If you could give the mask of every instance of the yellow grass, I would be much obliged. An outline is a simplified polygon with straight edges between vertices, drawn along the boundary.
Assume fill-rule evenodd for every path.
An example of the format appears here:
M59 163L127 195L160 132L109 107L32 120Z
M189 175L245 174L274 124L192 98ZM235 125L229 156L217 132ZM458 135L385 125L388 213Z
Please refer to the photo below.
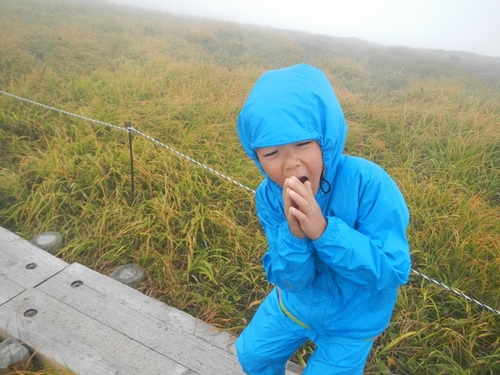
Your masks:
M349 127L347 152L371 159L385 167L401 187L413 216L409 231L414 268L493 307L500 308L500 219L500 61L463 54L459 65L445 52L378 47L360 41L178 17L163 13L130 9L101 2L16 0L0 2L0 90L121 127L125 121L153 137L253 189L257 187L261 175L240 148L235 128L236 116L257 77L266 70L302 62L314 64L326 72L342 104ZM149 276L140 290L219 327L239 333L269 289L259 261L267 246L254 211L253 194L134 134L135 197L131 195L130 167L127 133L76 118L0 95L0 224L28 239L45 230L58 230L67 241L61 256L68 262L76 261L105 274L123 263L138 262ZM366 373L431 374L500 374L500 317L414 275L407 287L402 288L392 324L376 344ZM304 364L312 349L308 344L295 355L295 360Z

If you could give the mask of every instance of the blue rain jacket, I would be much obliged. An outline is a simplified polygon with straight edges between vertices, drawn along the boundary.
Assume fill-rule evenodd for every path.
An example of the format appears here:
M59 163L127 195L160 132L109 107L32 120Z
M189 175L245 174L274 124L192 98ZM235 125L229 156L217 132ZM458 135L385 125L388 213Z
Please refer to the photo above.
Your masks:
M252 90L238 118L237 127L241 142L246 152L266 177L256 191L257 212L267 237L269 248L263 258L263 263L268 280L280 288L284 307L298 319L320 334L336 335L349 338L371 338L381 333L389 323L397 296L397 288L407 282L411 268L409 249L406 232L409 221L409 213L403 197L393 179L379 166L367 160L343 154L347 128L342 109L326 76L319 69L303 64L262 74ZM254 150L260 147L276 146L305 140L317 140L322 150L325 167L324 178L332 186L329 192L318 191L316 198L327 221L326 230L318 240L298 239L291 234L285 216L281 187L266 176Z

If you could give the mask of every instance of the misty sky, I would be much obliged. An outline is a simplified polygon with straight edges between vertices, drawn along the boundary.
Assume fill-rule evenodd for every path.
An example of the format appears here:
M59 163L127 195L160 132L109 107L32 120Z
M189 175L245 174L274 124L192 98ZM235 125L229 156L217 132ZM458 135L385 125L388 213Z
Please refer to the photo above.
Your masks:
M247 23L342 37L355 37L384 45L402 45L410 47L464 51L489 56L500 57L500 0L346 0L342 1L330 0L107 0L113 3L133 5L188 15L193 15L239 23Z

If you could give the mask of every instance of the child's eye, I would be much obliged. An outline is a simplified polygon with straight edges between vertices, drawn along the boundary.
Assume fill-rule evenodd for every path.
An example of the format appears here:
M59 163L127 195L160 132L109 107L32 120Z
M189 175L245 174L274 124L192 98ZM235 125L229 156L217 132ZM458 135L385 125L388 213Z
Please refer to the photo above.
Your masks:
M297 144L298 147L305 146L311 143L311 141L307 141L305 142L301 142Z
M274 155L278 153L278 152L279 151L275 150L264 154L264 157L269 157Z

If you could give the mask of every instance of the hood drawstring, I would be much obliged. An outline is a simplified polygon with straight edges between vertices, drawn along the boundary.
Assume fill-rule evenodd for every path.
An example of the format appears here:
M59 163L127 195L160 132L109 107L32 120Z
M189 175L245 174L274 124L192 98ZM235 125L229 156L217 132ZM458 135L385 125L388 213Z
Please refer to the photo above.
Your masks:
M320 190L325 194L326 194L330 193L331 189L331 185L324 177L325 168L324 167L320 178ZM327 185L326 191L325 188L324 190L323 183Z

